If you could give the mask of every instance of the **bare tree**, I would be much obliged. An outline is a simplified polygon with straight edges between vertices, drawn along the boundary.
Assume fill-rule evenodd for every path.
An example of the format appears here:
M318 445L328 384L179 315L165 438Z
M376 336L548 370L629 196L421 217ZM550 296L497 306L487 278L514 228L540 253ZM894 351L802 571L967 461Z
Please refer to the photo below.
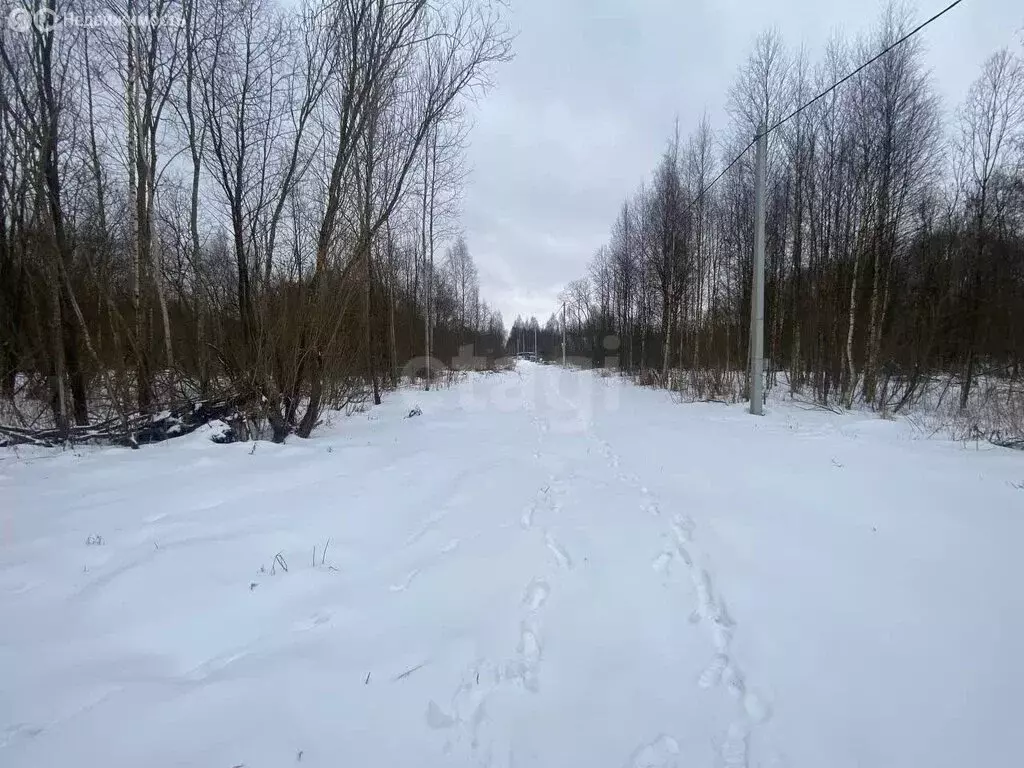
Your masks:
M966 358L961 386L960 406L963 410L968 403L977 364L977 352L984 326L984 309L982 301L982 284L991 276L986 264L987 230L993 210L993 187L1021 156L1014 157L1014 141L1019 142L1024 132L1024 69L1019 58L1004 49L992 55L984 64L981 76L973 83L958 117L959 134L956 139L957 160L963 167L962 176L971 229L973 258L968 261L966 281L970 291Z

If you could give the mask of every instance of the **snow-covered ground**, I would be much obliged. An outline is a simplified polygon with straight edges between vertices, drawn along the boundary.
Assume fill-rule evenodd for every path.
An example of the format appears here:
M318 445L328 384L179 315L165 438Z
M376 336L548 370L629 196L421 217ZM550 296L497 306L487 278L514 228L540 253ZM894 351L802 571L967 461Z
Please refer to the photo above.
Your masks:
M409 766L892 766L1020 765L1020 717L1024 709L1024 454L918 437L908 425L859 414L836 415L777 404L760 420L738 406L673 404L668 395L595 375L523 363L515 373L473 376L452 390L395 394L382 407L334 421L312 440L218 446L202 432L142 450L0 451L0 766L62 766Z

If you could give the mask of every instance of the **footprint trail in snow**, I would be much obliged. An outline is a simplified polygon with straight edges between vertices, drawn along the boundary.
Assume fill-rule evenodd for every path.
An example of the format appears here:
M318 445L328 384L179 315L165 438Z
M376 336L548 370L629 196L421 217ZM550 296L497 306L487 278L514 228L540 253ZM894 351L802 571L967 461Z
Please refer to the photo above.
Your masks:
M749 740L754 728L770 718L770 708L756 694L749 690L743 675L731 655L731 644L735 626L720 595L716 598L710 569L697 556L695 541L696 524L688 515L678 514L673 517L663 538L669 542L651 561L651 567L657 572L669 577L676 559L682 563L693 584L698 601L690 620L706 627L714 649L711 659L695 682L697 688L708 690L721 685L737 703L735 715L726 732L715 744L720 763L727 768L749 768ZM630 487L640 496L639 509L654 516L660 516L663 506L647 486L642 484L637 476L621 471L622 460L608 442L594 435L600 454L604 456L619 481ZM669 747L676 743L671 737L662 737L657 741L642 747L629 765L674 766L675 754Z

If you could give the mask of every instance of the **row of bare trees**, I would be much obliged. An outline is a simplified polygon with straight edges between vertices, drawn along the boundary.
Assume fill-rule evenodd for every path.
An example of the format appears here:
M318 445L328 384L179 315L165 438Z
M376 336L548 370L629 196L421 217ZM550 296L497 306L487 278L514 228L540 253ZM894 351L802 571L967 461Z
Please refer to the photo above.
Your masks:
M455 233L466 133L465 104L489 85L495 65L511 56L502 7L485 0L309 0L293 5L264 0L20 0L29 23L8 25L0 39L0 388L10 403L25 402L26 393L44 401L57 429L116 414L156 411L171 401L229 391L282 440L289 432L308 437L324 408L396 384L410 358L449 357L495 324L489 312L481 312L475 271L465 243L458 239L447 260L434 255Z
M916 399L927 382L944 375L966 408L981 378L1020 383L1024 344L1024 70L1019 51L999 50L985 62L964 103L945 113L924 60L921 38L913 37L768 135L766 221L766 346L771 384L782 382L795 393L809 389L819 402L897 409ZM910 14L891 4L868 34L851 41L834 36L816 63L804 49L789 49L776 31L760 35L728 95L729 126L716 133L705 117L686 141L675 135L649 183L623 204L607 245L596 254L587 276L568 285L563 293L571 354L602 357L607 335L617 335L619 364L648 378L710 398L744 390L747 366L753 224L753 152L747 152L705 195L700 193L749 142L761 124L771 126L905 34L912 25Z

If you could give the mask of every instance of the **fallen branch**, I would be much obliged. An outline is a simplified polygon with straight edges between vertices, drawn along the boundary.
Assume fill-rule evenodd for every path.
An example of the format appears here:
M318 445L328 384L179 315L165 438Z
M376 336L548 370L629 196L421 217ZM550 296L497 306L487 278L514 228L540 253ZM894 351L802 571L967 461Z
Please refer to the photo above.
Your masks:
M227 397L214 400L182 403L158 414L135 413L123 418L117 417L87 425L73 425L64 430L52 427L39 429L0 424L0 447L19 445L32 445L40 447L57 447L68 444L72 445L93 443L119 445L134 448L188 434L214 420L229 421L238 419L241 411L239 398Z

